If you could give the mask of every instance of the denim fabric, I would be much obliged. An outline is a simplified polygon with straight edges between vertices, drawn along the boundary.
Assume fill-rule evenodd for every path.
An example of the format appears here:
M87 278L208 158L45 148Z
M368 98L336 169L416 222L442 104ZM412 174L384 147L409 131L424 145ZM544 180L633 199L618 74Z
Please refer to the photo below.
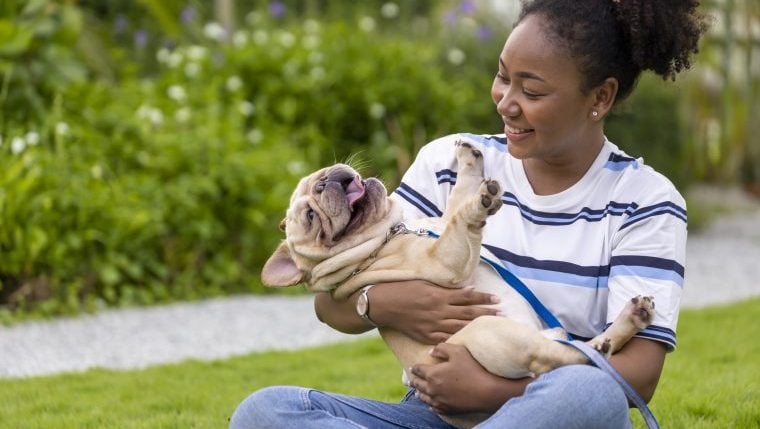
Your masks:
M324 392L305 388L285 386L273 386L254 392L237 407L230 421L230 429L252 429L256 428L297 429L369 428L448 429L453 428L428 409L427 405L415 398L411 390L400 403L390 403ZM611 377L594 367L583 365L574 365L560 368L545 374L529 385L524 395L510 400L488 420L476 426L481 429L496 428L607 428L630 428L627 400L622 390Z

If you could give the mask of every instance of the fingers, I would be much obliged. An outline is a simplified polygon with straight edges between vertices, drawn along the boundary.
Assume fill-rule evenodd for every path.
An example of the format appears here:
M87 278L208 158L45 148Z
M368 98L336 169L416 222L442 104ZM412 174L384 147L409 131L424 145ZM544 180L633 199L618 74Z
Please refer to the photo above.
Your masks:
M446 361L448 361L453 353L456 353L457 349L464 346L445 343L440 343L431 349L430 355L435 358Z
M452 290L452 295L450 302L451 305L465 306L474 305L482 305L495 304L499 302L498 296L477 291L472 287L464 287L466 288Z

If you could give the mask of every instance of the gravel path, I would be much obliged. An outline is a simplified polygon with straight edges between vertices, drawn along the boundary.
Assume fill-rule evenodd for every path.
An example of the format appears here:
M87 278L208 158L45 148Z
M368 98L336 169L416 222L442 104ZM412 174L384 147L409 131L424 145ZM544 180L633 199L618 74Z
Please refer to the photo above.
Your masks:
M130 369L191 359L209 360L267 350L286 350L350 340L358 337L341 334L320 323L314 316L311 297L239 296L193 303L183 303L151 308L114 310L73 318L27 323L9 327L0 327L0 378L15 378L85 370L95 367ZM695 308L760 296L760 220L760 209L718 219L707 230L690 236L687 247L687 275L682 302L683 308Z

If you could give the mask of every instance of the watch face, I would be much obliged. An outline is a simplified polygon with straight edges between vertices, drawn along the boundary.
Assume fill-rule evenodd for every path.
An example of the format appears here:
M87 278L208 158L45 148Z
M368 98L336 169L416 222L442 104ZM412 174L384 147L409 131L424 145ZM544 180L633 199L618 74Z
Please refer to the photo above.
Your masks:
M365 315L367 311L367 306L368 302L366 294L361 294L358 300L356 305L357 313L360 315Z

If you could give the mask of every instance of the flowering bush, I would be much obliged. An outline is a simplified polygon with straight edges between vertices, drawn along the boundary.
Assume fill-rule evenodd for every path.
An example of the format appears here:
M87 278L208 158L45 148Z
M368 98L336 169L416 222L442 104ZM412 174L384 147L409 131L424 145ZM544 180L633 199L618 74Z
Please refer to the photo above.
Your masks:
M477 81L458 67L467 60L448 45L437 45L379 29L376 23L399 12L386 2L378 17L361 16L352 21L273 22L267 13L250 13L241 27L230 35L222 25L210 21L199 26L200 36L155 49L150 59L128 60L128 49L112 51L120 68L113 79L102 78L90 69L89 79L71 79L46 95L42 116L9 116L0 126L0 277L0 305L7 309L34 307L44 313L75 311L86 305L146 303L246 291L264 291L257 278L260 266L282 236L276 228L297 178L318 166L351 158L365 161L365 173L381 176L392 189L418 147L434 137L453 131L489 132L496 118L488 98L489 76L482 73ZM4 99L3 111L25 106L23 98ZM137 48L145 49L144 33Z

